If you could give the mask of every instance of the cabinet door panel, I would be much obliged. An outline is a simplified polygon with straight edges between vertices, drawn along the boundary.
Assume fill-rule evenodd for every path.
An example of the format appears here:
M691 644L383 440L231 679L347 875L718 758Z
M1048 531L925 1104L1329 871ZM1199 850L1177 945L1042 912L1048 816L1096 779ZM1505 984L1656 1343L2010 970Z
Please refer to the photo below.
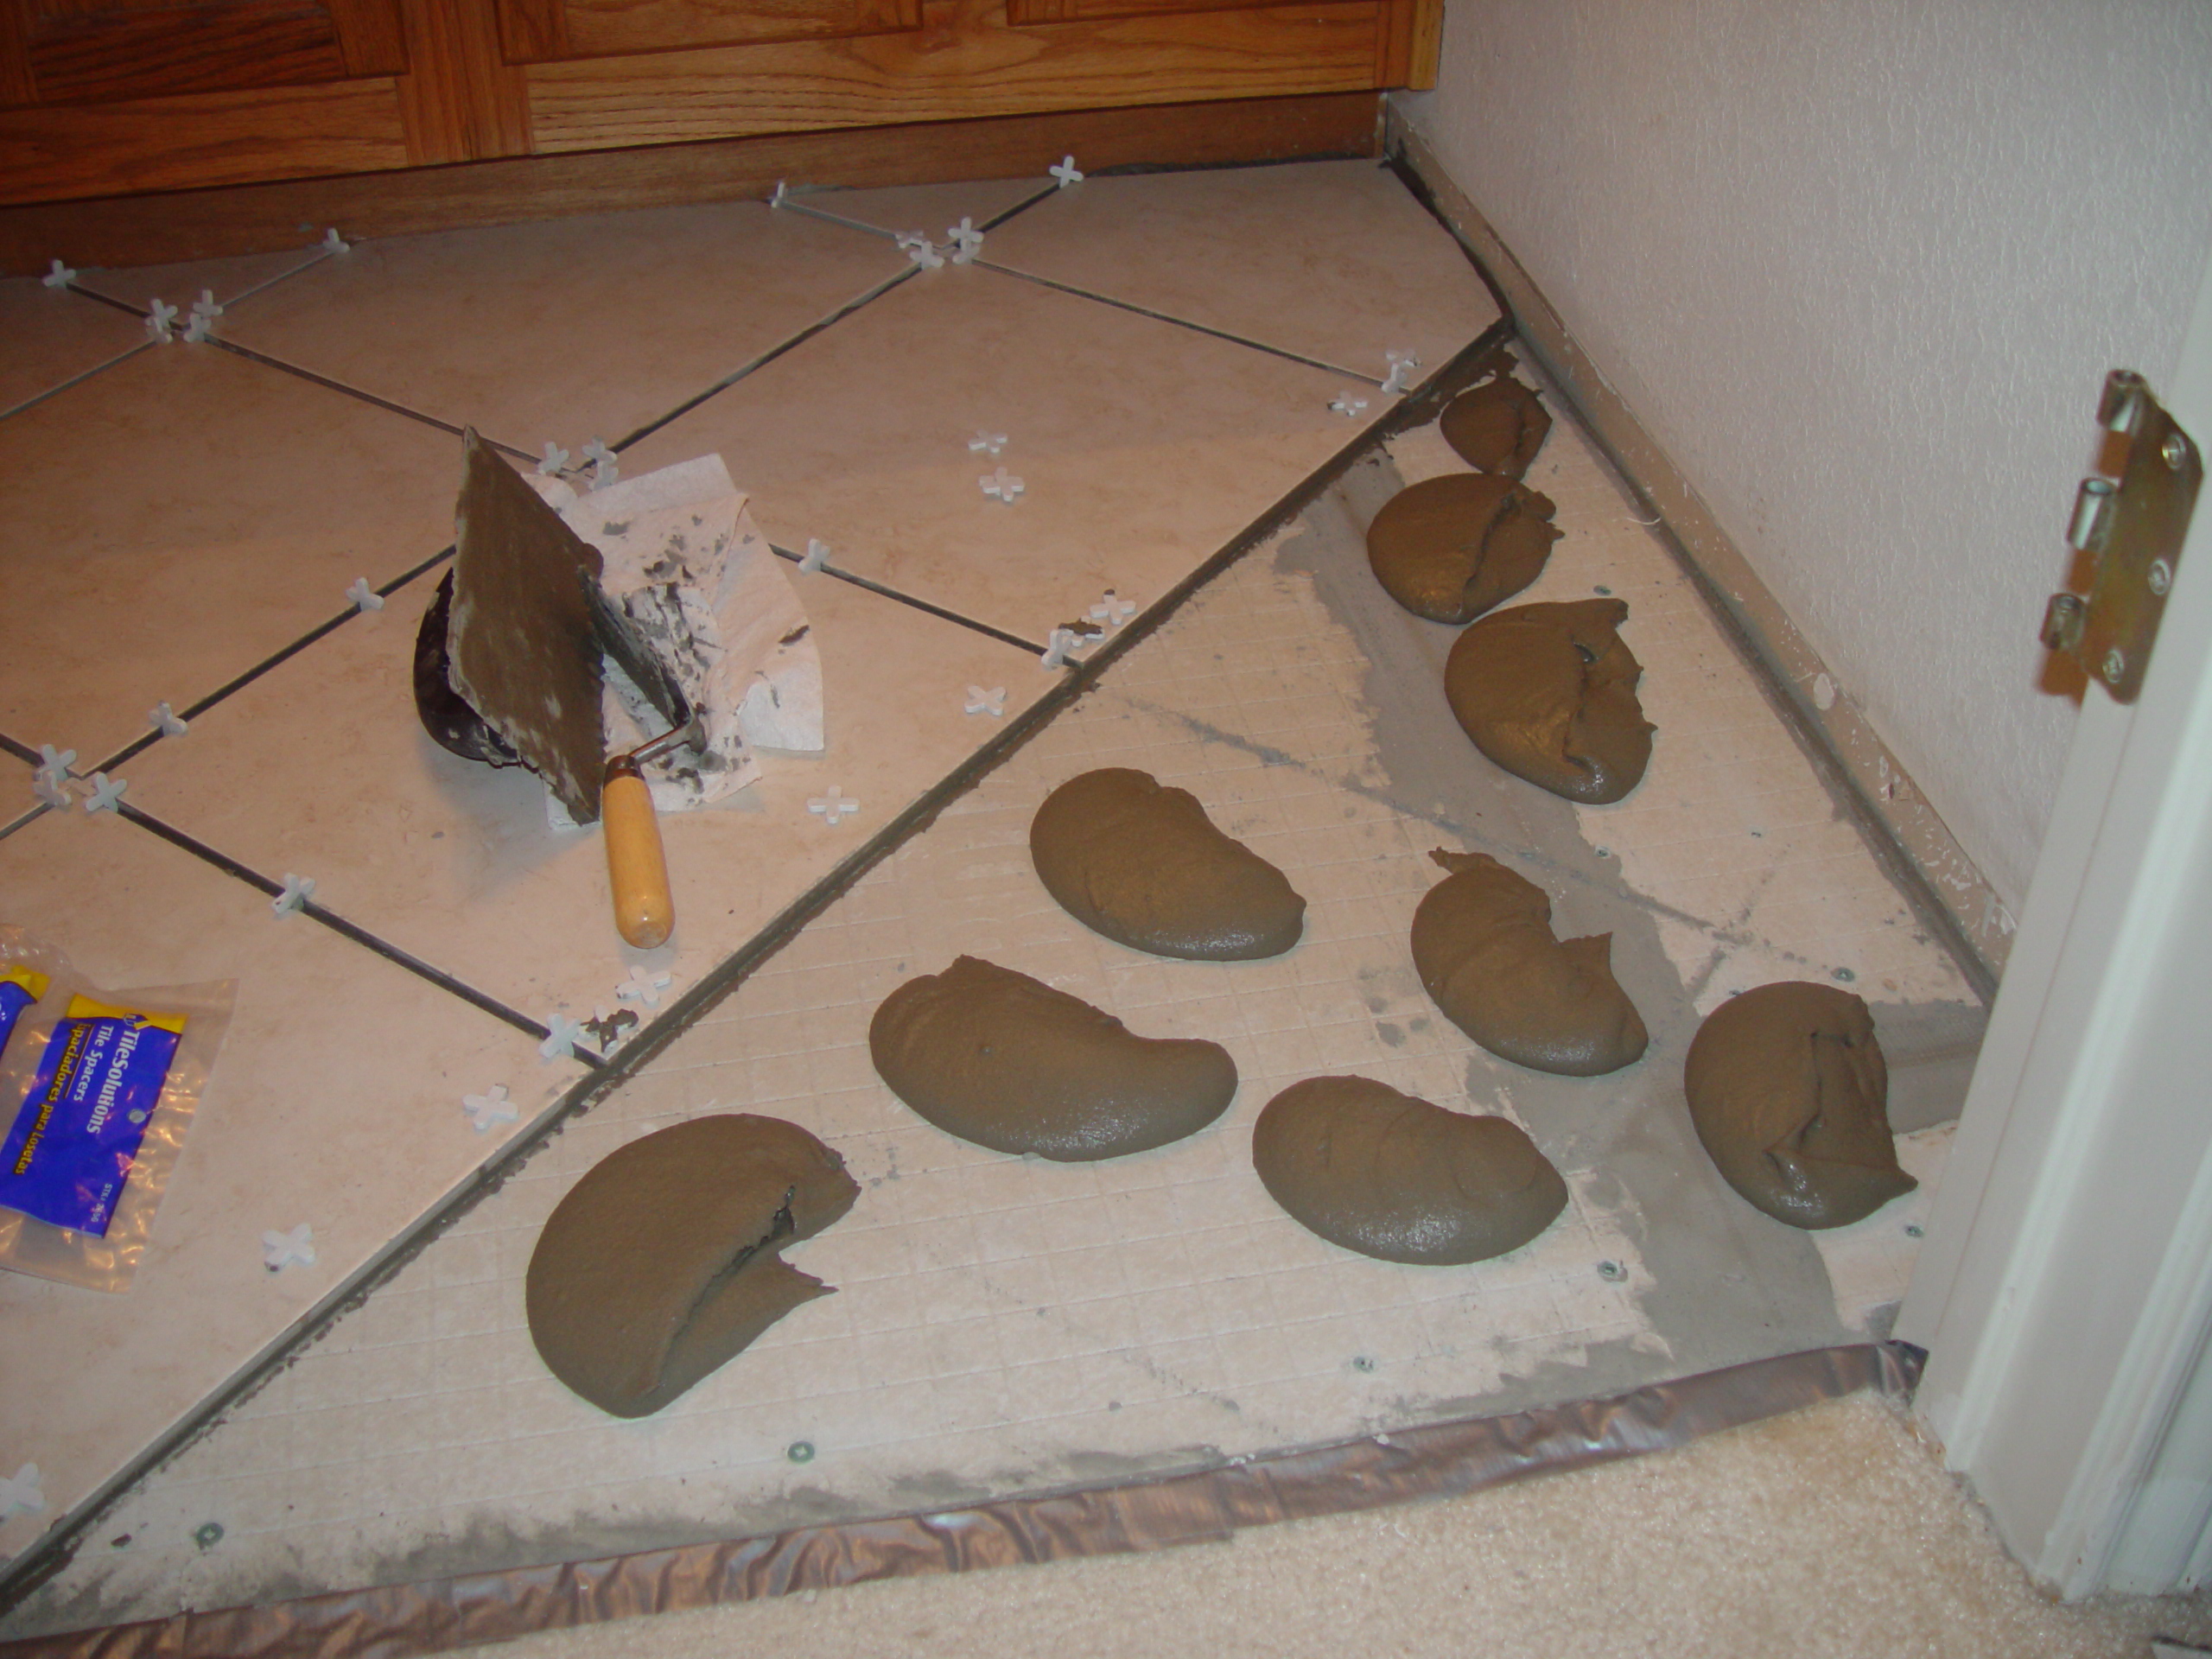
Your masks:
M349 78L393 74L406 67L394 0L0 0L9 16L0 31L0 95L10 106L101 104L162 96L321 85Z
M500 0L500 29L509 62L537 63L781 41L852 37L919 28L921 0Z

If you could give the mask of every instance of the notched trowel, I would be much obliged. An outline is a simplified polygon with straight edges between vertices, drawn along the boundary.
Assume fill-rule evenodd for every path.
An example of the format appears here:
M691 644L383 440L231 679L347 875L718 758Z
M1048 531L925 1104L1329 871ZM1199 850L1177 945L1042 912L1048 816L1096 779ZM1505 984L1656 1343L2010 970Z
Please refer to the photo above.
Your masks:
M601 557L470 429L465 435L465 476L457 513L455 559L444 641L446 679L486 730L455 734L457 712L425 700L429 628L418 644L416 698L427 728L448 748L497 764L503 747L538 773L578 824L603 818L618 931L632 945L647 950L664 942L673 927L673 906L656 817L639 764L679 746L700 747L702 726L677 681L601 587ZM603 652L671 725L667 734L626 753L607 759L602 703Z

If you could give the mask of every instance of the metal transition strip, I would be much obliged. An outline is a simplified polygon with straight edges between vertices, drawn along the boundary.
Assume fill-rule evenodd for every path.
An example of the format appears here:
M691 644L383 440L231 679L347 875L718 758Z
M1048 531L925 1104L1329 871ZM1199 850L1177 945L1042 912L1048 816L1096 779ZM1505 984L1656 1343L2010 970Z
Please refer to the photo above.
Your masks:
M299 1659L341 1652L394 1659L657 1613L691 1610L873 1580L1147 1551L1226 1539L1240 1529L1472 1492L1681 1446L1702 1436L1870 1389L1894 1400L1909 1399L1926 1356L1909 1344L1893 1342L1828 1348L1749 1363L1613 1396L1414 1428L1209 1466L1138 1483L1046 1492L961 1509L803 1527L772 1535L656 1549L626 1555L339 1592L0 1644L0 1659Z
M670 1003L664 1011L369 1261L330 1291L289 1328L86 1498L71 1518L57 1522L31 1547L0 1569L0 1615L65 1567L116 1501L146 1473L185 1449L231 1409L252 1395L340 1317L353 1310L549 1143L569 1121L589 1110L668 1047L705 1012L766 963L868 873L1021 748L1056 715L1090 689L1109 664L1156 629L1207 582L1289 523L1362 456L1402 430L1432 421L1450 396L1488 372L1494 353L1512 339L1510 323L1501 320L1395 408L1366 428L1086 660L1073 663L1054 687L938 784L912 803L747 943ZM258 876L177 832L170 837L261 890L273 890ZM416 967L413 959L385 950L404 966Z
M1888 747L1855 707L1706 503L1575 339L1566 322L1481 213L1452 181L1425 141L1393 103L1388 105L1386 150L1400 177L1462 246L1584 431L1658 523L1657 531L1763 689L1770 704L1932 935L1948 949L1981 1000L1991 1001L2012 943L2012 918L2000 899ZM1829 708L1820 708L1812 688L1823 678L1834 691Z

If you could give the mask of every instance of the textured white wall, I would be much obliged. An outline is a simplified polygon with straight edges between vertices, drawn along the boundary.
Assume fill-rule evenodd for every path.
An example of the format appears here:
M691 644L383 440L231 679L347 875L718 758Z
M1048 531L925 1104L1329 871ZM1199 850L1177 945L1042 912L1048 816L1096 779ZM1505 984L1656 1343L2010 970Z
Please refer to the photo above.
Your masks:
M1449 0L1438 91L1407 100L1407 113L1654 435L1687 475L2008 905L2024 893L2074 719L2072 705L2037 692L2037 623L2066 565L2062 528L2088 451L2095 392L2109 366L2135 366L2159 387L2169 378L2212 240L2212 3L2183 0Z

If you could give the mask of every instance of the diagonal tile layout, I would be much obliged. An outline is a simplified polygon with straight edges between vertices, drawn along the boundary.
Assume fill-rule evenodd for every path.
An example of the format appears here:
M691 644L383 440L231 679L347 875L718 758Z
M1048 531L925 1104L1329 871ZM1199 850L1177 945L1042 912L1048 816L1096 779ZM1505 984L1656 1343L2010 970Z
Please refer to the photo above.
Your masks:
M39 277L0 280L0 417L19 410L26 404L148 344L141 321L116 308L63 288L48 288Z
M755 202L562 219L361 243L264 296L223 327L224 338L458 428L466 424L533 456L554 442L582 465L581 448L594 438L613 445L909 266L890 244Z
M992 234L982 257L988 262L1306 357L1380 381L1389 374L1392 351L1418 358L1417 385L1497 318L1494 301L1461 253L1384 165L1364 160L1129 177L1093 176L1048 198Z
M918 276L644 440L625 459L643 470L712 450L722 454L770 539L791 550L826 542L830 563L1035 641L1081 614L1109 588L1143 606L1158 599L1380 415L1379 402L1357 423L1331 411L1330 402L1354 383L1343 377L979 268L945 267ZM998 454L969 447L984 434L1006 438Z
M238 1014L135 1291L107 1298L0 1274L0 1318L60 1388L0 1395L0 1465L40 1462L48 1509L0 1527L0 1556L25 1550L383 1253L580 1077L516 1025L594 1014L636 968L683 992L855 866L870 840L1066 681L1037 655L1052 629L1118 601L1154 605L1388 412L1386 350L1418 353L1422 378L1497 319L1480 279L1389 173L1351 162L1189 175L798 194L790 203L661 210L138 271L80 273L81 293L0 284L0 406L19 485L0 508L0 566L22 636L0 674L0 917L48 937L107 986L237 978ZM1399 948L1433 837L1531 847L1515 781L1464 769L1433 799L1414 757L1468 753L1386 716L1377 680L1441 646L1351 615L1342 546L1373 460L1346 477L1334 531L1279 537L824 911L728 999L270 1387L147 1501L219 1508L249 1535L312 1530L313 1571L372 1573L486 1518L594 1539L610 1515L770 1514L798 1491L785 1448L819 1439L836 1502L890 1504L932 1470L1071 1478L1094 1452L1148 1468L1186 1446L1276 1444L1488 1388L1570 1375L1588 1352L1641 1376L1673 1341L1644 1293L1674 1268L1596 1169L1619 1126L1601 1115L1547 1123L1550 1103L1427 1018ZM717 451L781 547L829 544L829 569L791 573L823 657L827 753L763 755L761 780L722 807L664 818L680 920L671 946L630 952L610 926L598 836L550 829L537 783L447 756L413 717L411 648L451 527L461 423L524 452L627 435L626 475ZM1533 868L1574 924L1636 938L1634 971L1700 1009L1753 973L1857 970L1871 996L1942 1004L1951 982L1680 584L1624 518L1618 487L1562 433L1541 483L1586 531L1573 580L1635 593L1637 649L1713 686L1667 709L1651 780L1610 820L1554 812ZM732 1105L791 1115L843 1145L869 1184L865 1211L809 1246L808 1267L843 1285L671 1414L612 1431L537 1370L516 1311L529 1237L567 1181L623 1139L672 1118ZM1231 1119L1182 1147L1088 1172L977 1155L901 1115L866 1066L865 1017L884 989L958 947L995 952L1154 1028L1222 1033L1249 1078ZM1355 1067L1516 1113L1558 1152L1577 1192L1572 1226L1489 1273L1473 1301L1333 1255L1252 1200L1243 1134L1271 1088L1312 1070ZM1135 960L1039 905L1020 837L1040 787L1075 765L1128 763L1185 783L1313 890L1308 942L1254 971ZM1907 1258L1873 1237L1827 1255L1856 1300L1822 1302L1821 1253L1790 1249L1783 1278L1726 1292L1768 1325L1859 1319ZM79 750L81 773L124 752L133 818L30 810L28 757L41 741ZM149 346L126 305L209 289L226 306L215 344ZM188 1593L266 1592L252 1550L185 1567L156 1548L144 1567ZM918 270L886 232L945 232L963 217L987 229L982 264ZM270 1276L252 1248L264 1225L314 1224L318 1262ZM331 920L274 918L262 890L308 874ZM461 1103L499 1082L520 1118L479 1136ZM167 700L191 729L156 740L148 711ZM1964 1015L1911 1039L1972 1047ZM1406 477L1435 459L1417 435L1394 446ZM359 576L390 596L357 614L345 590ZM1929 1122L1953 1076L1929 1071Z
M77 287L147 313L156 297L180 308L180 327L204 292L212 294L215 303L226 307L226 318L218 320L218 332L228 325L228 310L331 256L319 245L295 250L147 267L85 270L75 277Z
M1029 653L823 573L793 576L823 661L827 749L820 754L760 753L761 779L723 804L660 818L678 917L675 938L652 953L626 947L613 928L600 834L549 829L543 785L530 772L464 761L435 745L414 715L410 679L417 626L436 585L429 575L194 721L189 735L141 754L130 766L132 804L269 877L293 869L315 876L317 903L542 1022L556 1007L579 1020L616 1004L614 988L634 962L690 984L735 950L1062 678ZM833 827L808 806L833 786L860 807ZM967 714L969 686L1005 690L1001 715Z
M0 669L0 733L23 744L76 747L86 771L149 732L148 710L163 700L181 713L350 607L345 590L359 576L379 587L409 571L451 540L455 443L448 435L209 346L177 342L145 351L9 419L5 431L16 482L0 502L0 537L16 638Z
M146 1260L128 1294L105 1294L0 1271L0 1325L10 1332L11 1387L0 1390L0 1461L39 1465L47 1510L0 1522L0 1553L16 1554L253 1357L277 1343L296 1323L584 1073L575 1060L542 1063L536 1039L302 916L275 917L266 897L126 819L73 810L48 813L0 842L0 888L11 921L66 950L76 970L105 990L236 980L236 1002L228 1034L162 1202ZM316 1261L273 1274L262 1262L261 1232L310 1224ZM472 1128L462 1096L504 1083L518 1109L517 1121L480 1133Z

